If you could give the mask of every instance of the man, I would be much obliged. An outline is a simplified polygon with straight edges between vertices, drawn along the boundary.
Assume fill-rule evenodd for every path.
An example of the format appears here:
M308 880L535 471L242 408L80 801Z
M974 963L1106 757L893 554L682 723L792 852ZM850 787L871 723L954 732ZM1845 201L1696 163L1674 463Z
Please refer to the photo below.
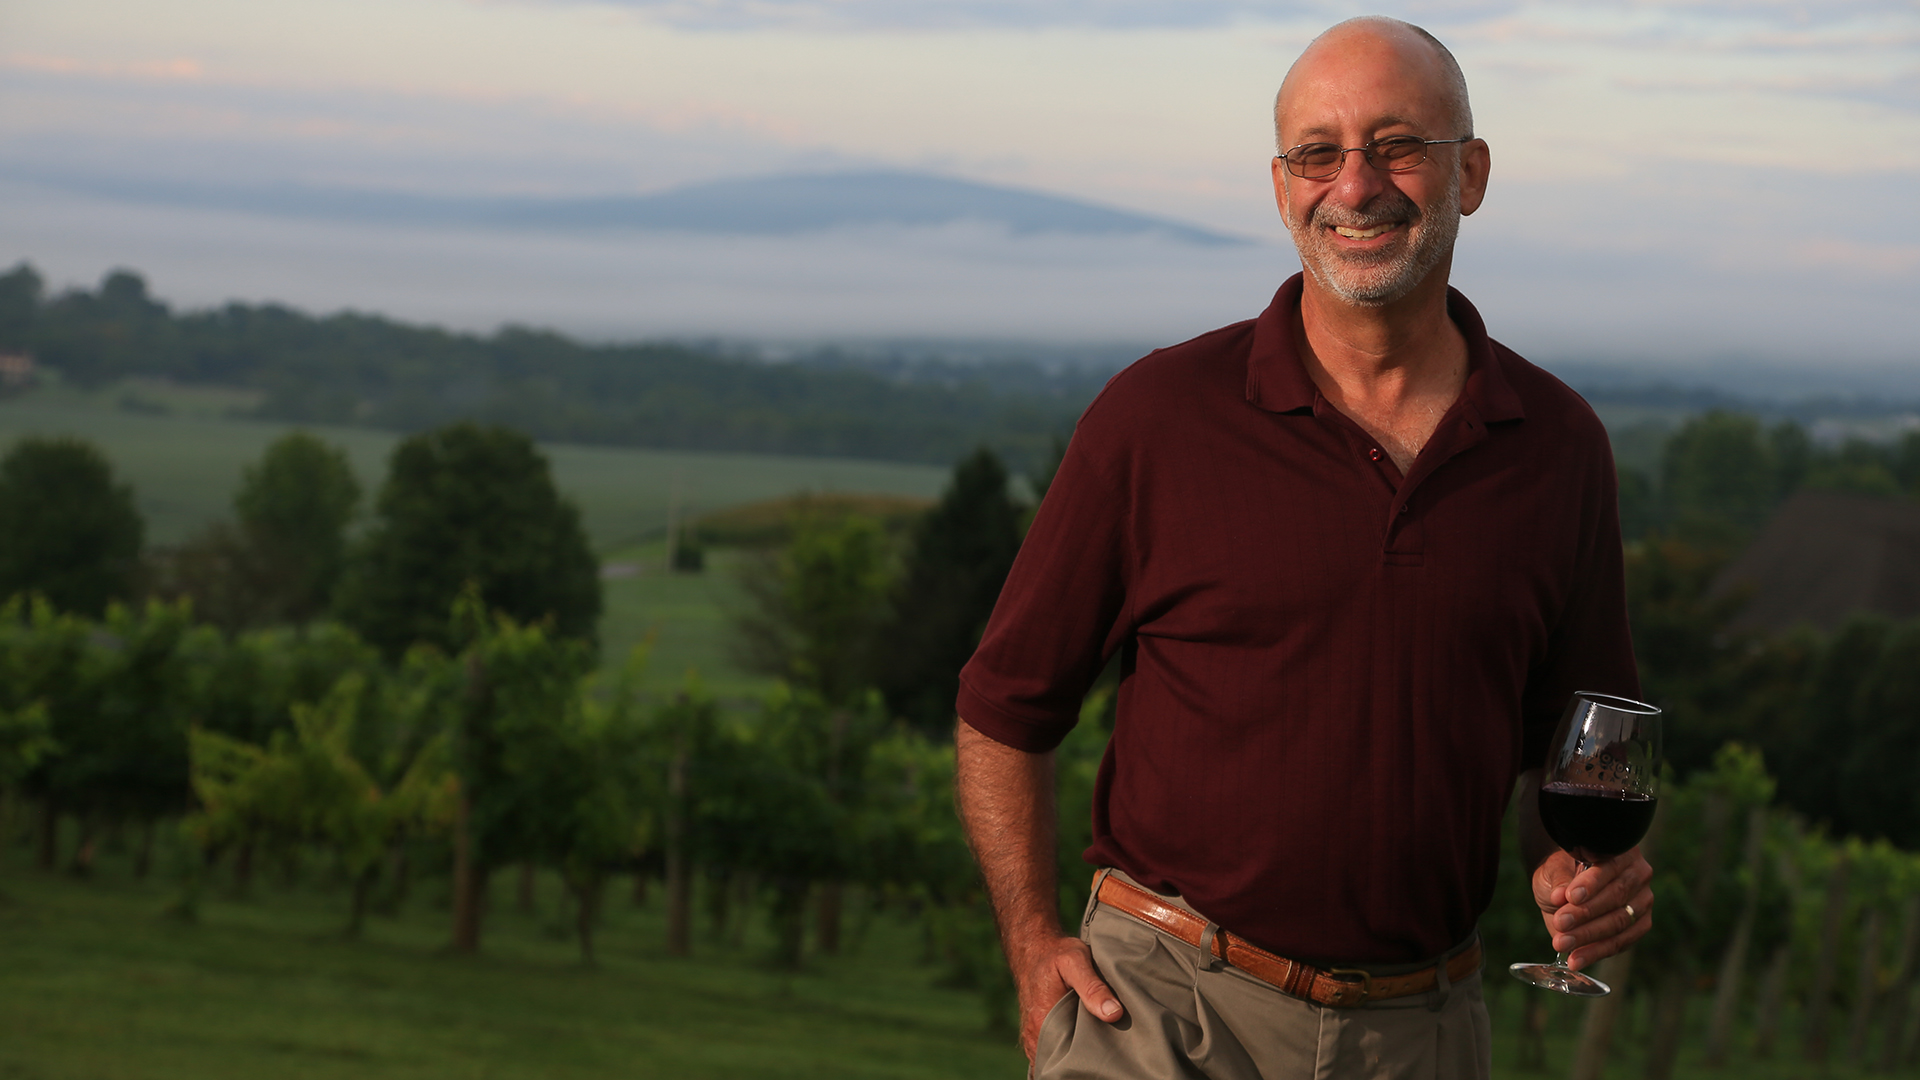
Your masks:
M1446 286L1459 217L1477 210L1487 189L1489 148L1473 135L1464 79L1450 54L1426 32L1391 19L1342 22L1312 43L1288 73L1276 102L1275 198L1304 264L1260 317L1152 354L1116 377L1083 417L960 688L958 800L991 893L1020 998L1023 1042L1039 1077L1486 1075L1490 1059L1475 924L1492 896L1503 811L1517 784L1533 886L1551 941L1579 969L1627 947L1649 929L1651 869L1636 851L1581 871L1543 835L1534 802L1548 734L1574 691L1638 693L1626 623L1614 472L1604 432L1584 401L1489 337L1472 305ZM1074 722L1082 695L1115 652L1122 672L1115 725L1097 783L1091 861L1101 868L1079 938L1060 929L1053 866L1051 751Z

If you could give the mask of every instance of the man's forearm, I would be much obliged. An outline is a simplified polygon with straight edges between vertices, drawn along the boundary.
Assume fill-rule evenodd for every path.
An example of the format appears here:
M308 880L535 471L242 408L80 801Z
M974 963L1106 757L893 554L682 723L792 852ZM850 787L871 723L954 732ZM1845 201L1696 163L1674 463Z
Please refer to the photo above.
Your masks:
M961 721L956 730L956 800L972 850L981 868L1009 958L1018 971L1028 946L1060 936L1055 846L1054 755L1028 753L1000 744Z

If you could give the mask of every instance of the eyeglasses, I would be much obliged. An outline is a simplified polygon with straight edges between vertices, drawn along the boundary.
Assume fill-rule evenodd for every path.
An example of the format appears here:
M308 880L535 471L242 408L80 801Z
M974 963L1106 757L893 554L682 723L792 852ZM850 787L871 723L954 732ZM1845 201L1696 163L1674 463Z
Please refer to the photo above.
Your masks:
M1360 147L1341 148L1331 143L1306 143L1291 148L1279 155L1293 175L1305 179L1329 179L1340 174L1348 154L1361 150L1370 166L1390 172L1404 172L1416 168L1426 160L1430 145L1462 143L1472 140L1472 136L1443 140L1429 140L1403 135L1376 139Z

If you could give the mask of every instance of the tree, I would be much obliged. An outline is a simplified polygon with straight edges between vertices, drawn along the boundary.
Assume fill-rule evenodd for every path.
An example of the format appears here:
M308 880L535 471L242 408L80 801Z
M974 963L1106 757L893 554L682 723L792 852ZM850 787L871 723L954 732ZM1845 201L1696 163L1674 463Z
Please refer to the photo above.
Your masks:
M205 850L262 839L283 847L313 841L333 849L350 883L352 892L347 934L358 937L381 859L395 842L412 832L449 823L458 791L448 767L447 733L408 739L387 695L357 674L348 674L319 704L293 704L290 729L276 732L264 747L197 728L191 735L192 783L202 808L189 823L189 831ZM372 754L365 750L369 742L380 747Z
M555 634L592 643L602 603L597 561L588 545L576 507L556 492L547 460L526 436L503 428L460 423L410 437L393 451L389 476L377 499L375 527L350 556L336 598L336 614L392 659L416 642L431 642L450 652L454 644L446 615L463 589L473 586L485 607L523 622L551 621Z
M481 940L482 898L493 869L515 861L541 858L566 845L553 842L590 794L581 794L580 755L570 749L568 733L579 727L580 685L591 666L591 653L583 641L556 636L540 624L523 625L504 613L486 611L472 588L458 599L452 624L466 642L445 685L453 694L445 704L451 721L452 763L460 785L454 823L454 949L475 952Z
M1674 524L1686 538L1729 547L1740 542L1764 521L1782 495L1774 445L1765 437L1757 420L1750 416L1715 410L1689 420L1668 442L1663 457L1663 495Z
M745 667L784 679L838 706L856 699L866 686L877 631L882 624L892 573L892 548L881 525L861 515L832 515L802 510L796 517L792 540L784 549L743 565L742 583L754 606L734 618L737 655Z
M339 576L346 550L346 531L360 499L360 489L344 451L304 432L292 432L271 443L258 463L247 468L234 499L235 512L256 565L272 592L268 622L306 622L322 613Z
M943 732L951 726L959 672L974 651L1021 541L1020 511L1007 492L1008 473L993 452L983 447L958 464L941 501L916 524L903 580L894 600L894 617L883 636L884 652L876 677L891 709L925 732Z
M98 617L110 601L131 595L144 527L129 486L115 482L110 464L95 447L78 439L29 437L18 441L0 463L0 598L27 591L43 595L59 610Z
M36 317L43 300L44 280L29 264L22 262L4 274L0 274L0 351L23 350L28 346Z
M203 650L214 631L193 627L184 606L151 603L138 611L114 604L100 625L57 614L43 600L27 608L16 602L0 618L0 637L13 658L9 665L26 676L0 700L5 707L36 701L44 707L53 746L27 777L26 791L40 801L43 813L39 862L45 867L53 865L56 824L61 814L74 814L82 824L82 838L71 865L81 873L91 866L94 839L103 825L131 821L144 825L185 808L188 792L186 733L197 707L197 681L184 657Z

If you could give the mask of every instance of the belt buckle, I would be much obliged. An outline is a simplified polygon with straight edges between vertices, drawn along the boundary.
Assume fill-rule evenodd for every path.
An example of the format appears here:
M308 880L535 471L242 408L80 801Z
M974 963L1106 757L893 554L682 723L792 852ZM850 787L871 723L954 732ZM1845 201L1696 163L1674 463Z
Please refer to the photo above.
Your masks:
M1363 1005L1369 1001L1373 992L1371 972L1361 969L1348 969L1335 968L1327 970L1329 975L1344 985L1337 993L1340 999L1335 1004L1344 1007ZM1350 1003L1344 999L1349 987L1359 989L1359 1000ZM1358 983L1352 981L1352 977L1357 977Z

